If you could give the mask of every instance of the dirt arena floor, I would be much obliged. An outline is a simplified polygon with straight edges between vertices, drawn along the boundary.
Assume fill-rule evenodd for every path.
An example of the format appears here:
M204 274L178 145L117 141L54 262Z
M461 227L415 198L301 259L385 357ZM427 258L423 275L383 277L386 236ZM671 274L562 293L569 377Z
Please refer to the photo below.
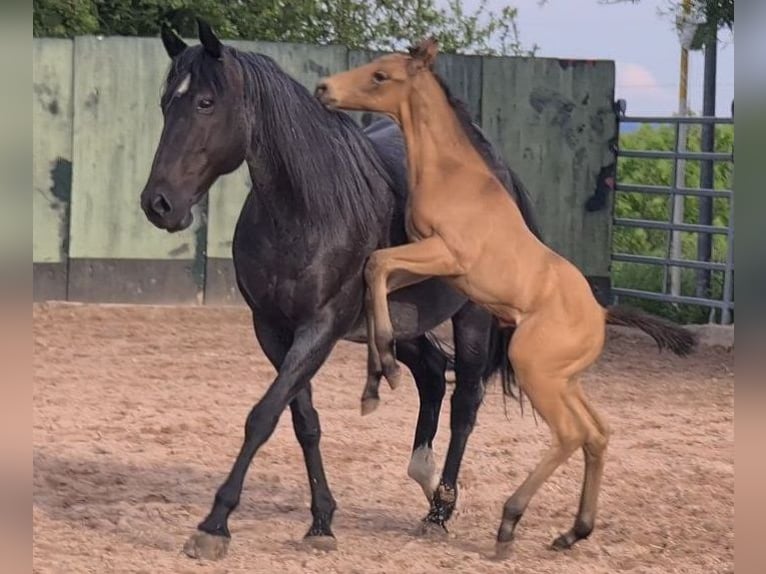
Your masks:
M41 573L93 572L180 573L428 573L445 570L464 573L525 572L552 573L733 573L733 353L706 347L687 360L660 353L649 339L623 331L610 332L608 346L599 364L586 376L585 389L613 426L596 531L568 553L557 553L546 548L556 534L570 527L578 501L583 457L578 453L537 493L520 525L513 558L501 563L490 559L503 502L534 465L547 443L548 430L509 401L507 418L498 385L490 386L460 474L460 500L446 540L422 539L414 531L428 507L419 487L405 476L418 403L413 383L403 385L394 393L383 386L381 408L369 417L360 417L359 402L365 371L365 348L341 342L315 380L314 394L323 427L322 447L330 483L338 503L334 526L339 550L328 553L308 549L299 543L310 522L308 487L302 457L287 414L250 469L241 505L230 521L233 539L224 561L199 563L180 554L184 542L206 512L241 443L245 416L275 375L255 343L247 311L236 309L88 306L51 304L34 306L34 571ZM449 401L445 401L435 452L443 459L449 434Z

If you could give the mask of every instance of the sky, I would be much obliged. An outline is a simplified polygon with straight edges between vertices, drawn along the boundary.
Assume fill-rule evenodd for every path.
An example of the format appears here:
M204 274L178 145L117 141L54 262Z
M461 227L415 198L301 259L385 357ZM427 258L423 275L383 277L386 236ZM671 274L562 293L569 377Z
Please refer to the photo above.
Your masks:
M518 8L518 24L522 42L526 45L539 44L538 56L547 57L615 60L616 65L616 99L627 100L627 115L669 115L677 112L680 58L680 44L671 16L658 14L658 9L667 9L669 0L642 0L638 3L605 4L595 0L548 0L542 7L538 0L488 0L488 8L497 12L509 4ZM728 29L719 31L716 115L729 117L734 94L734 50L732 34ZM702 105L704 58L702 52L690 52L688 90L690 110L701 115ZM463 0L467 11L479 4L477 0Z

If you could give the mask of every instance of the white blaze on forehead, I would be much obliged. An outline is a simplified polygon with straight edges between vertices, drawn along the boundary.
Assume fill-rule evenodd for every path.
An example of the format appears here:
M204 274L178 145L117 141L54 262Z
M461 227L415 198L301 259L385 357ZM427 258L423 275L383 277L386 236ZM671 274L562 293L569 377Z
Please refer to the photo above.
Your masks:
M189 90L191 82L191 75L189 72L185 77L179 85L176 91L176 95L181 96L185 94Z

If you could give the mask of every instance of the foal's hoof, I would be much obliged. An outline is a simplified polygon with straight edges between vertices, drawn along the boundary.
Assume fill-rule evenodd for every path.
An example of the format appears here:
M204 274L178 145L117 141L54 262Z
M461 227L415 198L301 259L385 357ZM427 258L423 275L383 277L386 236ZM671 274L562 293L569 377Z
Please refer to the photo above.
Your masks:
M570 549L574 544L577 540L572 536L568 534L562 534L553 540L551 544L551 549L558 551Z
M225 557L229 546L230 538L222 536L212 535L202 531L198 531L189 538L184 545L183 552L188 556L192 558L207 560L219 560Z
M378 407L380 402L379 398L370 397L362 399L361 404L361 413L363 417L375 411Z
M431 540L438 541L448 539L448 531L444 525L426 519L421 522L417 533L422 537Z
M496 543L494 559L500 561L509 559L512 554L512 541L498 542Z
M393 366L384 367L384 375L391 389L394 390L400 385L401 379L401 368L394 362Z
M337 541L335 537L331 535L311 535L313 536L306 535L303 539L303 543L310 548L321 551L328 552L337 550Z

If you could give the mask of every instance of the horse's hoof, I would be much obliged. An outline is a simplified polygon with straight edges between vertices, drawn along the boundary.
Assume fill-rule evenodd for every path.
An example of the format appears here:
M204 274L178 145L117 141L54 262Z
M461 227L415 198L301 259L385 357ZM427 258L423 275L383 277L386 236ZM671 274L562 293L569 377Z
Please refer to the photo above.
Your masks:
M512 541L500 542L499 541L496 543L494 559L499 561L510 559L512 552Z
M308 535L303 538L303 543L307 546L313 549L326 552L329 552L337 550L337 539L331 535L314 535L310 536Z
M226 556L230 540L228 537L212 535L206 532L198 531L189 538L184 545L183 551L188 557L205 560L220 560Z
M361 400L361 413L363 417L375 411L378 407L380 402L379 398L366 398Z
M552 541L551 545L551 549L558 551L570 549L573 545L575 541L571 539L571 537L566 534L562 534Z
M427 539L436 541L445 540L448 536L448 532L445 526L428 520L423 520L418 529L418 534L422 537Z

